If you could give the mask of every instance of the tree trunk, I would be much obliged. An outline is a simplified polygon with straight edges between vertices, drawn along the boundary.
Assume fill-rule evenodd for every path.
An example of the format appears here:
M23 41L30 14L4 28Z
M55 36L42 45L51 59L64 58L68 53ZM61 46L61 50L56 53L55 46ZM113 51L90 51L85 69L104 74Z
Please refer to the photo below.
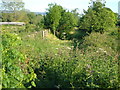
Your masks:
M54 37L55 35L55 29L54 31Z

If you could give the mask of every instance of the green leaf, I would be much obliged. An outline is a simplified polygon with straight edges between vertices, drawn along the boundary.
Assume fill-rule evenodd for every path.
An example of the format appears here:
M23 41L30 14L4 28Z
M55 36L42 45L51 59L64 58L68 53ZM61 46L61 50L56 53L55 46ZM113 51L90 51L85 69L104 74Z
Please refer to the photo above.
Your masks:
M35 88L36 86L36 85L34 81L32 81L31 83Z

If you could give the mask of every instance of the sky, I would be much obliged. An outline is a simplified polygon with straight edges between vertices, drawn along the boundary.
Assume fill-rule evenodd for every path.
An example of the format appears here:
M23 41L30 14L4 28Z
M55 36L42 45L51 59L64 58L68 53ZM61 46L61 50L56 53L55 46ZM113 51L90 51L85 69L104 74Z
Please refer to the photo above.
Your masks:
M120 16L120 2L119 0L118 6L119 10L118 8L118 13Z
M53 3L58 3L56 4L60 5L69 10L74 10L72 9L78 8L79 9L79 13L83 13L83 9L87 10L89 5L90 0L22 0L25 4L25 8L33 12L45 12L46 10L47 7L48 9L48 4ZM106 2L106 7L110 8L112 10L117 13L118 13L118 3L120 0L105 0Z

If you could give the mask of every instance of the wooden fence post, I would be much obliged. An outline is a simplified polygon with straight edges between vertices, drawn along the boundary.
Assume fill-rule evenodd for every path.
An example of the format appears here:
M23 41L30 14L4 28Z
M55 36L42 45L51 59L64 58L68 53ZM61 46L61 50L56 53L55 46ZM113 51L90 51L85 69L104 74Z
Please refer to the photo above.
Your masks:
M48 33L50 33L50 29L48 29Z
M42 32L42 37L44 40L44 29Z

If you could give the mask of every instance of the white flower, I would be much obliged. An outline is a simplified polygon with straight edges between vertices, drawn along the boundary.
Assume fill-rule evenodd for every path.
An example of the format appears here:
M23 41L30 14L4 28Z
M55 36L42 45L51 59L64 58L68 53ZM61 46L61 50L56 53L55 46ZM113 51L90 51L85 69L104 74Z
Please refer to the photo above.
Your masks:
M19 40L22 38L18 37L16 38Z
M99 48L99 50L104 50L101 48Z
M87 68L91 68L91 67L88 63L86 66Z
M19 35L15 33L14 35L18 36L16 35Z
M66 34L64 31L63 34Z
M102 51L106 53L108 52L106 51Z
M30 35L27 36L30 37Z
M70 46L73 48L75 46Z
M36 34L38 33L36 32L35 32Z
M71 50L70 46L69 48L68 46L67 49Z
M101 48L98 49L105 53L106 53L108 52ZM97 50L96 52L98 52Z

